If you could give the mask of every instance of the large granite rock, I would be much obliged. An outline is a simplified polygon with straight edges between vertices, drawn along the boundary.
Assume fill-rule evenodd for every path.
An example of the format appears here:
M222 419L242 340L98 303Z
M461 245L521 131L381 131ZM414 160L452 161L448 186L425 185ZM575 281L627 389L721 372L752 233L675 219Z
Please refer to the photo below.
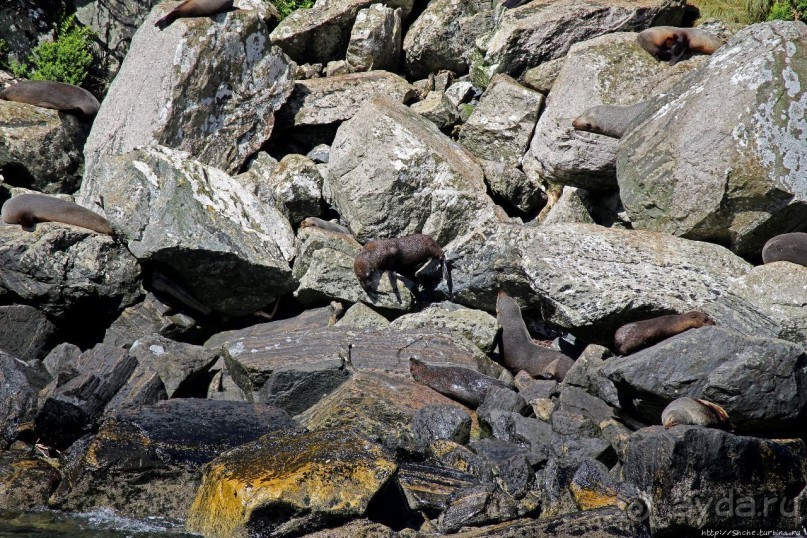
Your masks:
M803 124L806 97L807 67L801 60L807 47L807 25L801 22L775 21L751 26L739 32L710 58L703 67L681 81L665 96L658 99L644 124L620 140L617 169L621 198L634 227L727 244L741 255L758 255L767 239L784 231L804 229L807 198L807 136ZM703 118L709 118L707 132L703 131Z
M807 356L801 346L781 340L748 337L731 330L718 327L705 327L685 332L646 349L625 357L610 359L600 372L613 381L618 391L620 404L649 423L659 423L662 409L674 399L685 396L704 399L722 406L728 413L732 423L739 432L769 433L779 435L800 428L807 403Z
M752 267L723 247L676 238L663 234L612 229L586 224L559 224L537 228L507 224L484 226L456 240L448 247L446 256L453 267L451 274L455 302L493 312L497 293L500 289L522 300L527 309L540 309L543 318L594 340L610 342L616 329L620 325L654 313L684 312L714 301L729 288L733 279L747 273Z
M229 315L239 315L251 313L270 303L279 295L294 288L288 261L293 255L293 234L289 222L272 206L260 203L256 197L226 173L188 158L186 154L159 146L136 149L124 155L107 157L98 163L94 181L85 179L80 194L82 200L104 199L107 217L117 229L130 250L139 260L168 267L177 275L188 292L204 305Z
M492 352L495 346L500 327L496 319L486 312L467 308L451 303L437 303L416 313L403 315L392 322L391 327L399 329L410 330L426 329L466 338L472 342L481 350L486 353Z
M381 489L397 469L393 456L388 450L347 430L337 429L325 431L269 435L222 455L206 467L203 481L190 512L187 523L187 530L213 537L268 535L280 537L301 535L365 513L372 497Z
M274 114L291 92L296 67L278 48L272 46L261 10L241 9L208 17L181 18L162 31L153 23L166 12L166 4L155 7L134 35L128 54L105 98L85 147L87 177L96 178L95 167L104 155L126 153L139 146L154 143L189 152L202 162L232 173L240 169L248 157L257 151L270 136L274 126Z
M373 4L368 8L359 11L352 29L346 55L346 61L351 71L361 71L384 70L395 71L398 67L402 43L401 12L379 4Z
M524 71L541 63L564 56L573 44L608 33L619 31L640 31L652 25L667 25L678 26L683 15L685 2L678 0L628 0L617 3L579 0L551 0L539 2L530 2L519 8L505 11L494 34L487 43L485 62L495 66L496 71L518 76Z
M24 187L47 193L71 193L79 187L83 171L84 160L82 149L89 133L89 126L74 115L22 103L0 100L0 169L7 183L19 187Z
M482 170L469 153L438 130L436 126L404 106L384 98L376 97L367 102L352 119L344 123L339 129L331 149L327 182L330 187L333 204L360 241L381 237L395 237L415 233L427 233L441 245L484 222L495 218L494 204L487 195Z

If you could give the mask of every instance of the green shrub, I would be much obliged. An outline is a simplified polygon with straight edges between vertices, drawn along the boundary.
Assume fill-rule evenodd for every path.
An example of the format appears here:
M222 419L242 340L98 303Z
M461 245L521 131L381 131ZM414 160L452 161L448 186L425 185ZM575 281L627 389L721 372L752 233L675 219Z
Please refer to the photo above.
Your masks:
M313 7L315 0L274 0L274 3L280 14L282 20L299 8L309 8Z
M771 7L767 17L767 21L778 20L793 20L793 8L788 0L777 0Z
M772 0L745 0L745 5L746 9L752 22L760 22L766 20L767 16L771 9L772 4Z

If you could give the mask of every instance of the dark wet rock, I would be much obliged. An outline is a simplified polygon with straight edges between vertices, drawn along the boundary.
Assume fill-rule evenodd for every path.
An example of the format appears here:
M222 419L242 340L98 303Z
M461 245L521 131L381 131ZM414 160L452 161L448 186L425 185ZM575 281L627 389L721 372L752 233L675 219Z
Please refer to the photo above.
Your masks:
M543 380L530 378L528 383L524 384L520 387L518 387L518 376L516 376L516 381L519 392L517 393L527 402L537 399L548 399L555 395L559 385L557 381L553 380Z
M129 348L137 339L155 334L168 338L178 340L198 339L202 332L195 319L189 315L175 310L151 293L147 293L143 301L124 310L105 332L103 344Z
M0 351L0 449L12 444L21 434L32 431L32 423L36 415L37 405L37 393L47 382L36 370L12 356Z
M644 524L631 519L625 511L611 508L594 510L551 518L541 519L528 518L462 531L453 536L460 538L478 538L492 536L499 538L519 538L527 536L540 536L550 538L566 538L570 536L584 536L588 538L650 538L650 533Z
M719 430L694 426L679 426L666 430L660 425L638 431L631 439L624 470L626 480L633 483L643 492L649 511L649 524L654 536L678 536L694 533L704 528L719 530L765 530L786 528L793 508L792 501L804 487L805 481L801 468L801 463L805 449L803 441L778 441L738 436Z
M457 491L477 484L477 478L467 473L443 467L426 464L410 463L401 465L398 471L397 480L403 491L410 510L424 511L428 513L439 513L447 508L450 500Z
M524 398L521 394L507 388L493 387L488 392L482 404L477 410L480 418L487 416L490 411L497 410L521 414L525 414L529 408Z
M685 396L704 399L719 405L725 409L737 430L743 432L765 432L781 434L800 426L807 400L807 369L807 356L801 346L782 340L749 337L721 327L706 327L688 331L644 350L622 358L610 359L601 372L615 383L618 393L618 404L649 424L660 424L660 412L673 400Z
M505 453L509 456L523 454L529 454L527 450L518 446L500 442L493 439L485 439L471 443L471 448L446 440L439 440L432 443L429 447L428 454L444 467L473 475L479 482L492 484L495 480L494 468L497 463L489 456L488 452L495 454Z
M224 360L220 358L218 362L212 367L211 371L216 372L213 377L208 388L207 398L213 400L241 401L244 402L248 401L246 396L242 390L237 385L227 370Z
M63 371L68 368L74 369L82 352L80 348L70 343L62 343L53 348L43 360L43 365L51 377L55 378Z
M526 456L522 455L518 455L509 458L503 461L498 464L498 475L505 491L511 495L514 499L522 499L532 487L534 482L534 472Z
M480 416L480 425L484 432L488 432L498 440L519 445L530 450L529 459L534 464L548 459L552 438L552 429L550 425L539 419L525 417L517 413L493 410L486 416Z
M355 519L344 525L315 532L305 535L305 538L355 538L360 536L362 538L396 538L397 534L388 526L365 519Z
M574 365L570 368L564 379L564 384L580 388L595 396L601 397L605 400L613 401L616 391L611 381L599 374L601 369L612 354L607 348L591 343L576 360Z
M412 418L412 429L418 446L424 447L439 439L446 439L461 444L466 444L469 440L471 428L471 417L465 410L457 406L429 405L418 410Z
M364 514L372 497L384 486L398 467L388 450L347 430L330 430L269 435L224 454L205 467L204 478L188 517L187 530L210 536L258 535L297 536Z
M122 410L107 419L97 434L90 442L55 495L55 505L68 510L82 510L110 506L124 515L186 517L201 479L201 466L228 450L252 441L270 432L297 428L296 423L276 407L259 404L214 401L199 399L171 399L154 405Z
M208 372L210 368L217 360L217 356L203 347L173 341L161 336L155 335L138 339L129 350L130 355L136 358L140 366L148 367L157 372L164 386L169 398L177 398L204 395L209 379Z
M137 366L137 360L124 349L100 344L81 354L75 367L77 375L62 385L55 388L41 403L35 420L37 432L43 443L63 449L84 434L95 429L106 405L126 382Z
M438 522L439 529L444 533L453 533L465 526L481 525L492 522L513 519L518 516L517 508L513 499L498 487L489 485L480 485L462 489L456 492L450 501L448 507L441 515Z
M155 404L169 397L159 372L150 366L140 363L130 376L126 383L109 402L105 407L104 414L108 415L115 414L127 407L137 407Z
M56 327L38 310L32 307L24 305L12 305L10 306L0 306L0 349L13 356L27 362L44 358L47 354L52 340L56 332Z
M57 486L61 478L58 468L42 459L35 457L34 453L28 449L12 450L0 454L0 510L7 512L27 511L46 506L48 499Z

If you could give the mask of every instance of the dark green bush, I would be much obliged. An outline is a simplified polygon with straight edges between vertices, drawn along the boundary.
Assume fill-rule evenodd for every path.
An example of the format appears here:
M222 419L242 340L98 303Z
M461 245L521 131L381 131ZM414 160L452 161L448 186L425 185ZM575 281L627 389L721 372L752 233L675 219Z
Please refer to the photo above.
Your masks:
M282 20L299 8L311 8L314 4L315 0L274 0L274 3L280 14Z
M766 20L803 20L807 19L807 0L777 0L771 7Z

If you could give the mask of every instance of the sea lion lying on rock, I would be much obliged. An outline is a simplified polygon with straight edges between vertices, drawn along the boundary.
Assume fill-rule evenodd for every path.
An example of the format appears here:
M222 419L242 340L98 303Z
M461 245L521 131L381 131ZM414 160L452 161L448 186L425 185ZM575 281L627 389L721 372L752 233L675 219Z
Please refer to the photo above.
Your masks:
M441 366L428 364L413 357L410 361L410 373L415 381L431 388L439 393L475 409L483 402L488 391L493 387L509 388L504 382L467 368L452 366Z
M100 107L98 100L89 92L80 87L59 82L39 80L25 80L6 87L0 94L0 99L32 105L80 115L89 118L95 116Z
M522 317L520 309L516 301L507 295L504 291L499 291L497 298L496 309L497 319L502 328L502 361L505 367L514 372L525 371L534 377L553 378L561 382L574 362L571 358L558 351L543 347L535 343L530 336Z
M726 430L732 429L728 414L721 406L704 400L687 397L683 397L675 400L668 405L662 413L662 425L667 429L679 425L697 425Z
M724 44L720 39L702 30L691 28L682 28L667 26L659 26L646 29L638 34L637 39L640 46L659 61L668 61L670 66L674 65L689 53L695 52L709 55L714 53L718 48Z
M327 221L316 217L307 217L300 223L299 228L315 227L318 228L336 233L340 233L353 236L352 235L349 229L341 225L331 221Z
M763 262L767 264L778 261L786 261L807 267L807 233L801 232L794 232L778 235L768 240L763 247L762 254Z
M591 132L615 138L620 138L626 134L629 126L636 117L647 109L649 102L645 101L632 105L625 106L607 105L599 105L587 109L572 122L574 129L582 131Z
M375 240L366 244L354 260L354 271L362 287L366 290L370 289L370 284L375 271L392 270L398 272L409 269L426 261L431 258L436 258L440 260L445 274L446 269L444 252L434 239L427 235L421 234L415 234L398 238Z
M715 325L714 321L705 313L697 311L691 311L684 314L667 315L647 320L635 322L624 325L617 330L614 338L615 348L618 354L625 355L650 346L663 340L681 333L689 329L702 327L706 325Z
M6 201L0 210L0 216L5 223L12 224L20 224L24 230L32 231L38 222L58 222L82 227L103 234L114 235L112 228L106 219L100 215L75 203L40 194L24 194L12 198Z
M212 15L233 8L233 0L185 0L168 13L158 20L154 25L162 29L164 29L177 19L187 17L198 17Z

